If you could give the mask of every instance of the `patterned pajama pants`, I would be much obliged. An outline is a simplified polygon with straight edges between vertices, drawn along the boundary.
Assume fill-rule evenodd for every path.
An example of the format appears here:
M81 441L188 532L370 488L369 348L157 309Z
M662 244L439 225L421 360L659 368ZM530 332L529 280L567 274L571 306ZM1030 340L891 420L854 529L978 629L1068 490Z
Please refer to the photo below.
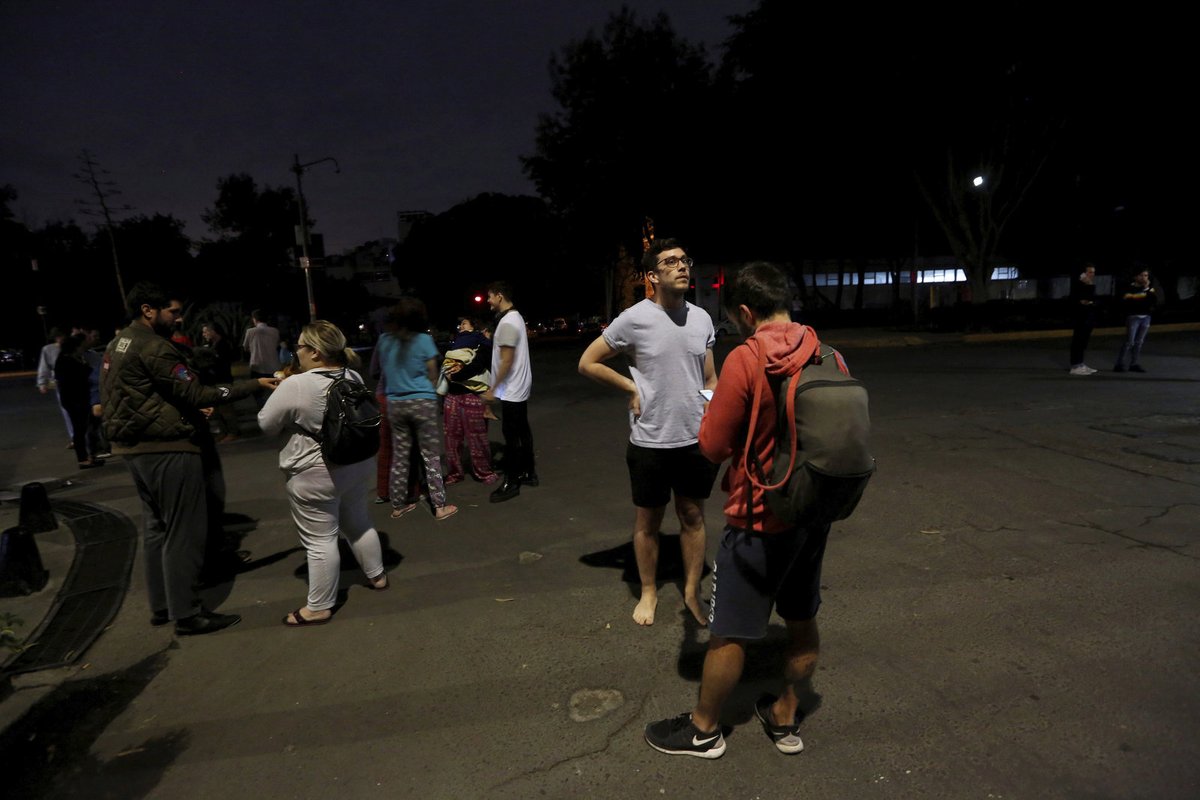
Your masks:
M387 403L388 418L393 434L393 448L391 474L390 495L393 508L399 508L404 505L409 485L410 463L410 453L414 444L414 436L425 468L430 502L434 509L446 506L446 497L441 468L441 436L439 425L437 400L429 399L400 400L389 399Z
M469 452L472 472L479 481L486 483L494 482L496 477L491 464L490 445L488 439L487 421L484 416L484 404L478 395L472 394L447 394L444 399L444 422L448 479L461 480L463 476L463 469L460 457L461 448L465 437Z

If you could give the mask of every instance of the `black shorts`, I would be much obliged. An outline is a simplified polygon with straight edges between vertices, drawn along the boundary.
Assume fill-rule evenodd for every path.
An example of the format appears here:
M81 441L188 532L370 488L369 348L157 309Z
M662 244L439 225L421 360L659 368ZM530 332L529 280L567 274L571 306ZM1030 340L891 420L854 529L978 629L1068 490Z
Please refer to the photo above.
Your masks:
M811 529L795 528L775 534L750 533L727 525L715 558L709 618L709 628L712 634L725 638L740 639L760 639L765 637L772 608L786 621L802 621L814 618L821 603L820 591L821 568L829 530L829 525Z
M629 443L626 458L630 476L633 505L644 508L658 508L668 505L673 491L676 496L700 500L709 498L720 465L711 462L700 453L698 444L677 448L664 449L643 447Z

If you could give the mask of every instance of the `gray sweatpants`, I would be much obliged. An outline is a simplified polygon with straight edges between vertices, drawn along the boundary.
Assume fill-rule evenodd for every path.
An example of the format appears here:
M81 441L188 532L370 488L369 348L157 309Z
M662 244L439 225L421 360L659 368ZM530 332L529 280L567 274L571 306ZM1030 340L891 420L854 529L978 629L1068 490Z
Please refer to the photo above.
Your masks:
M207 511L204 474L201 455L197 453L176 452L126 456L125 460L142 502L145 569L149 604L152 611L166 609L172 621L197 614L199 602L194 589L203 561L207 531Z

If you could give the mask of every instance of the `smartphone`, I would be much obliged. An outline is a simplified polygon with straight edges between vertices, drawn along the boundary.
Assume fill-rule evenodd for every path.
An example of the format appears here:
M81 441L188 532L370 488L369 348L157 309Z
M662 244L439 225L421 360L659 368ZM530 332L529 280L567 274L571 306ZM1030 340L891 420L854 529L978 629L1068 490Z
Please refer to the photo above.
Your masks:
M713 396L713 391L708 389L700 389L699 394L707 401L711 401Z

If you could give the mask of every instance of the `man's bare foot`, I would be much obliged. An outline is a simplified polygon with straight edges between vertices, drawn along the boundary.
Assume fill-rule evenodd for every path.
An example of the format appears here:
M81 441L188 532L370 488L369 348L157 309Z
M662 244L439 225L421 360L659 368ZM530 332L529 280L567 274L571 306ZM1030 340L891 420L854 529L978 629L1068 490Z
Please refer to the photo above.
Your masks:
M633 618L636 623L643 626L651 626L654 622L655 614L657 603L657 595L643 595L636 606L633 614Z
M685 605L700 626L706 627L708 622L705 608L698 598L693 597L691 598L685 598Z

